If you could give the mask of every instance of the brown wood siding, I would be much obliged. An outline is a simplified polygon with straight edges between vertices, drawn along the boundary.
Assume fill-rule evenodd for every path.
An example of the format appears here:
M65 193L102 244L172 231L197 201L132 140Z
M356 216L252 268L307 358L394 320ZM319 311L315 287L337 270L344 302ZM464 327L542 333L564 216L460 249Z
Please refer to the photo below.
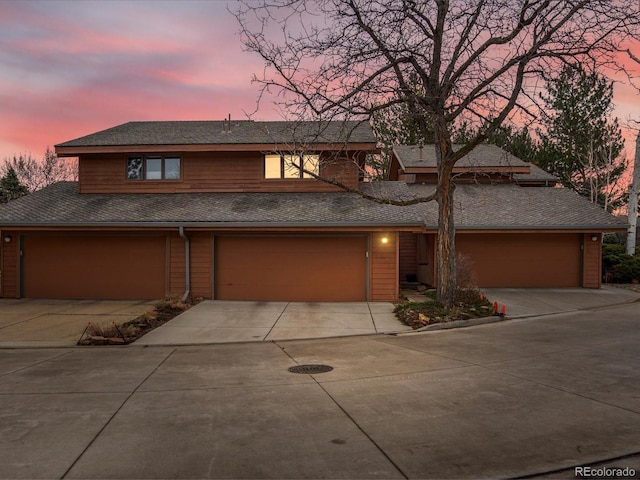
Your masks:
M79 162L80 168L79 189L80 193L176 193L201 192L251 192L302 191L317 192L342 191L338 187L313 179L264 179L263 166L263 155L259 152L219 152L205 153L194 152L181 154L182 180L155 181L141 180L132 181L125 178L127 154L94 154L81 156ZM320 174L324 177L334 179L351 188L357 188L359 171L357 166L353 161L343 158L323 164Z
M379 233L371 234L370 245L370 301L397 301L399 293L398 262L399 244L397 231L389 233ZM383 243L382 238L387 238L389 242Z
M511 287L534 288L580 287L582 282L581 273L581 234L573 233L544 234L528 233L523 234L491 233L466 234L459 232L456 236L456 247L458 252L470 256L477 276L477 282L480 287Z
M174 297L183 295L186 289L185 274L185 242L176 231L170 234L168 259L169 263L169 295Z
M410 275L417 276L417 236L418 234L406 232L399 232L399 275L400 281L408 281L407 276Z
M191 295L195 297L212 298L212 233L194 233L189 235L191 248L190 257L191 279Z
M4 230L2 232L2 263L1 267L2 285L1 296L7 298L18 298L19 294L19 245L20 241L19 232ZM4 237L11 236L12 241L8 243L4 242Z
M215 299L231 300L280 301L366 301L366 248L367 236L215 236Z
M207 232L196 233L185 231L190 241L190 267L191 271L190 282L191 295L195 297L212 298L212 234ZM185 271L185 240L176 232L172 232L170 236L169 249L169 291L171 296L182 296L186 290Z
M141 235L32 235L28 234L23 236L22 251L23 296L33 298L140 299L164 298L166 273L165 266L166 235L151 236Z
M600 288L602 275L601 271L602 265L602 245L601 241L602 235L599 233L586 233L583 237L583 287L588 288ZM592 236L596 238L596 241L592 240Z
M418 234L417 245L417 263L418 281L430 286L436 286L437 257L436 252L436 244L437 236L434 234Z

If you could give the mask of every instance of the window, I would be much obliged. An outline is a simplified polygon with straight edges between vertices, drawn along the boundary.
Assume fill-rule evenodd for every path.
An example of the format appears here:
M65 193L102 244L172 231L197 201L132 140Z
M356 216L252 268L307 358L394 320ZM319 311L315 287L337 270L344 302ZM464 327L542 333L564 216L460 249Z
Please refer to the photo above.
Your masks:
M145 156L129 156L127 160L127 174L126 178L129 180L176 180L181 179L180 158L175 156Z
M319 155L315 154L286 154L282 155L276 154L265 154L265 166L264 175L266 179L286 179L315 178L310 173L302 172L305 170L319 176Z

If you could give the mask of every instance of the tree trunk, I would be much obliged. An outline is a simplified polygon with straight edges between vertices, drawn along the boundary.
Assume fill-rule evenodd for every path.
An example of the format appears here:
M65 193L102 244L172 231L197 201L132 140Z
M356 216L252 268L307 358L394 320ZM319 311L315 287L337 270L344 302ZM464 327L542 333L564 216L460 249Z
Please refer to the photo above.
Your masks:
M439 169L438 187L436 200L438 204L439 222L437 241L437 252L438 282L437 289L438 301L449 309L455 304L456 288L456 261L455 246L454 205L453 201L454 185L452 178L453 163L442 159Z
M640 193L640 133L639 131L636 141L636 149L633 170L632 182L630 186L628 209L628 222L630 226L628 230L626 250L629 255L635 255L638 208L638 196Z

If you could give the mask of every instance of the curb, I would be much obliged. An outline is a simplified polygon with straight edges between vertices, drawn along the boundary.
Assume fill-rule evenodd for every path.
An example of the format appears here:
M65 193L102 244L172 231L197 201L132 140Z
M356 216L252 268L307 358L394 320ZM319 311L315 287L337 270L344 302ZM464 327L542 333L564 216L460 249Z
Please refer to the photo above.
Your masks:
M493 315L489 317L484 317L465 320L457 320L449 322L442 322L429 325L410 331L406 332L393 333L390 335L398 336L409 335L413 334L438 330L442 330L475 326L500 322L512 319L509 317Z

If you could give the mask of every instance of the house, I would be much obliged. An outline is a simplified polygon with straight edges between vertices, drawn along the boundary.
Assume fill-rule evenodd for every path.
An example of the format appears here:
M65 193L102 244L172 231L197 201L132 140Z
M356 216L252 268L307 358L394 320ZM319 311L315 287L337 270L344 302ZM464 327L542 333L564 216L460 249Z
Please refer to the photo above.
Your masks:
M496 146L482 144L457 163L455 169L454 219L456 227L456 251L469 257L479 287L576 287L597 288L601 286L601 244L603 232L625 232L626 224L572 191L558 186L558 179L536 167L513 156ZM426 228L421 233L399 232L399 274L401 279L409 279L432 285L436 282L437 205L425 204L422 209ZM424 196L434 192L437 174L437 168L434 145L422 146L398 146L393 149L390 179L405 182L410 196Z
M312 172L356 191L359 187L366 154L376 151L376 140L368 124L352 122L319 122L189 121L181 122L131 122L54 146L59 157L79 157L79 182L60 182L0 207L2 246L1 296L8 297L77 298L159 298L177 294L229 300L338 301L384 301L398 298L398 236L401 231L420 231L423 222L418 209L373 203L359 195L313 177ZM373 193L374 185L361 185Z
M0 296L11 298L157 298L188 295L225 300L288 301L392 301L398 298L399 284L406 279L436 285L435 244L438 206L434 202L404 206L372 201L362 196L407 200L435 191L436 167L433 147L399 146L394 149L390 182L362 182L366 155L377 152L377 143L369 124L354 122L265 122L227 121L131 122L56 145L57 156L79 158L79 182L60 182L0 207L1 267ZM480 286L567 286L600 287L600 238L603 231L625 231L626 225L569 190L554 187L558 180L537 168L489 145L481 145L457 166L455 204L458 250L471 257Z

